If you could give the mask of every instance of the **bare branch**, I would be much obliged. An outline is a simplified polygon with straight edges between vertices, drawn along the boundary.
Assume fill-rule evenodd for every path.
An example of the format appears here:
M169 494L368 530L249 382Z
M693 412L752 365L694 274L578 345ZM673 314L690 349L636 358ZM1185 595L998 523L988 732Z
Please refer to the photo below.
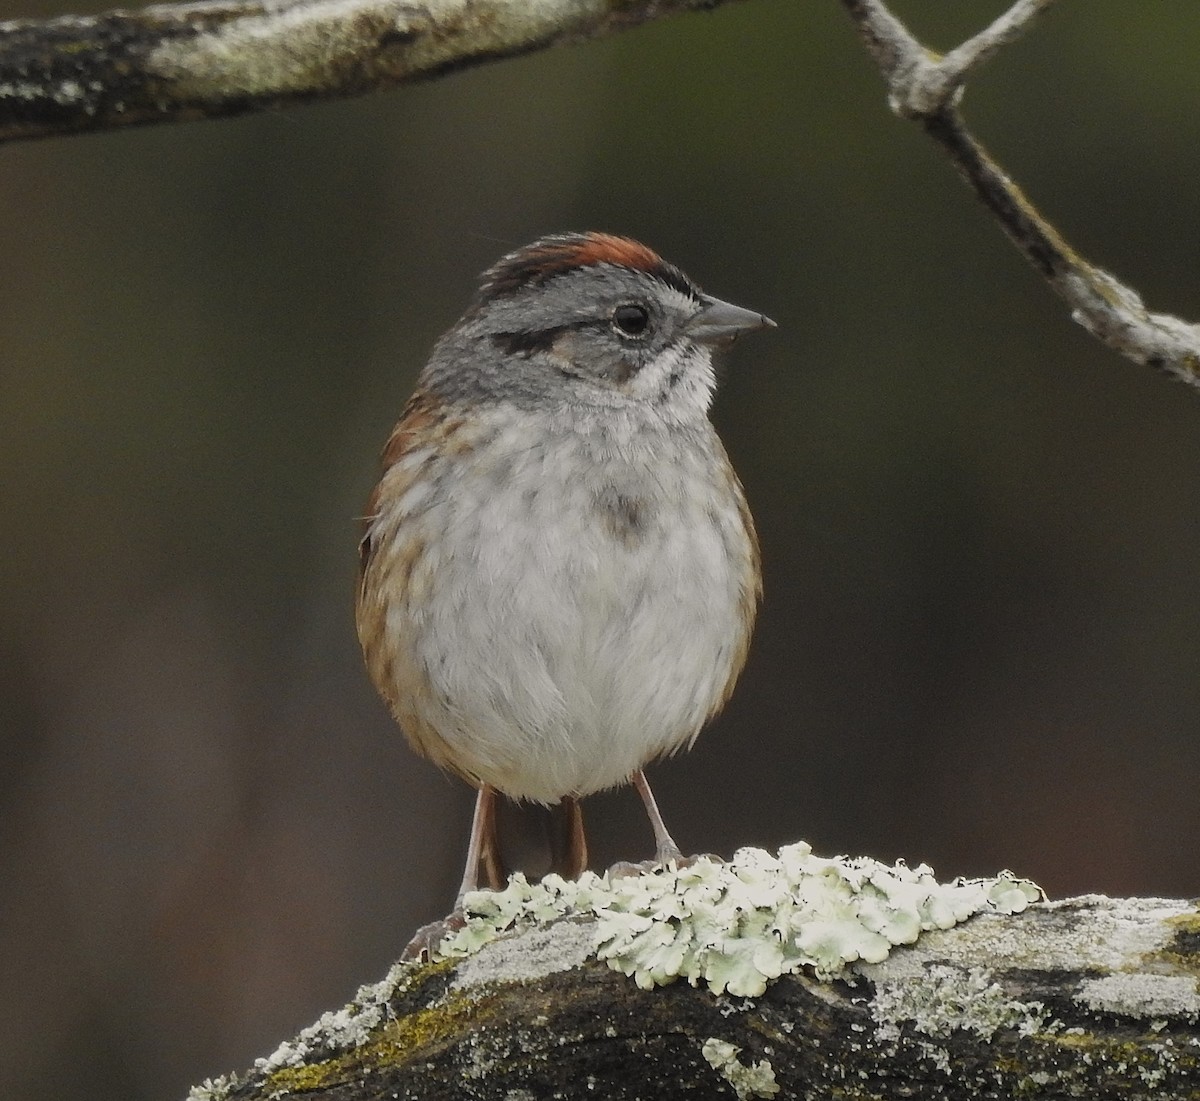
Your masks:
M955 75L956 83L960 83L968 71L978 66L993 56L1004 46L1018 39L1028 28L1036 16L1057 0L1019 0L1013 7L999 17L986 29L948 53L942 60L942 68Z
M887 8L883 0L844 0L845 5L857 22L869 50L889 83L891 109L904 117L919 118L949 107L956 99L967 74L992 57L1003 47L1020 37L1038 14L1057 0L1020 0L986 28L942 57L927 50Z
M151 123L233 115L313 100L346 97L555 45L599 37L677 12L713 8L729 0L279 0L202 0L192 3L155 5L138 11L114 11L96 16L0 23L0 141Z
M956 107L967 75L1026 30L1033 19L1055 0L1020 0L987 28L941 58L925 48L889 10L883 0L842 0L888 84L890 106L898 115L918 121L945 152L1020 251L1070 306L1073 318L1112 349L1137 363L1158 368L1194 386L1200 386L1200 327L1172 316L1148 311L1135 291L1079 255L972 136Z

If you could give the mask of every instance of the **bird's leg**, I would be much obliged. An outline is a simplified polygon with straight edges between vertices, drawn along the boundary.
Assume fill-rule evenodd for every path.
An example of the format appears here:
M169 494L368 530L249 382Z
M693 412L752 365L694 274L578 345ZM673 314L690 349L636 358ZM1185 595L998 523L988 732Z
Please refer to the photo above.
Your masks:
M588 866L588 853L583 821L581 800L573 796L565 796L560 803L551 808L553 817L550 832L551 865L549 871L570 880L577 879Z
M465 920L463 905L465 896L478 888L481 870L485 875L490 888L499 889L506 878L498 843L495 788L485 784L480 787L476 798L465 868L453 911L445 918L421 927L403 951L401 958L405 960L426 960L431 958L443 939L464 926Z
M480 787L476 800L467 855L462 882L457 896L456 907L460 908L467 893L478 889L482 870L491 889L501 889L507 877L500 850L497 830L496 791L491 785L485 784Z
M643 770L637 770L632 777L632 782L643 802L654 832L656 847L655 859L661 865L673 860L679 862L682 858L681 852L667 830Z

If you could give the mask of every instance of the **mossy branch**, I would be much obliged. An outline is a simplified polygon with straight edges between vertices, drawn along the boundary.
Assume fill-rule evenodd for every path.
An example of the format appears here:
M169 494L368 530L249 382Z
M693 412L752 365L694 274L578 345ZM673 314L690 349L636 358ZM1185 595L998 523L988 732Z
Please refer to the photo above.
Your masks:
M730 0L279 0L203 0L90 16L0 23L0 141L239 114L309 101L346 97L556 45L599 37L671 14L718 6Z
M746 849L729 865L637 877L632 883L587 878L581 886L530 887L520 879L499 895L479 893L473 916L446 959L396 965L388 977L260 1062L243 1078L205 1083L190 1101L257 1101L303 1094L305 1101L365 1101L369 1098L433 1099L766 1097L995 1099L1087 1097L1093 1101L1200 1097L1200 909L1182 901L1090 897L1029 905L1030 884L1010 878L932 886L928 869L886 868L872 861L822 861L795 845L774 856ZM800 946L818 963L780 969L780 940L785 948ZM742 984L764 967L771 976L750 993L725 985L732 974ZM863 931L877 928L884 939L912 941L875 953ZM974 916L951 913L969 896L980 906ZM905 931L905 916L920 912L922 932ZM498 938L480 935L521 913ZM672 945L690 936L689 951L671 954ZM839 953L852 963L833 969Z
M1136 363L1159 369L1200 388L1200 326L1146 309L1137 293L1107 272L1081 257L1029 200L968 130L957 107L967 76L1018 36L1055 0L1020 0L980 33L941 57L917 41L881 0L842 0L888 85L890 107L900 116L917 122L942 149L1021 252L1072 310L1072 317L1106 345Z

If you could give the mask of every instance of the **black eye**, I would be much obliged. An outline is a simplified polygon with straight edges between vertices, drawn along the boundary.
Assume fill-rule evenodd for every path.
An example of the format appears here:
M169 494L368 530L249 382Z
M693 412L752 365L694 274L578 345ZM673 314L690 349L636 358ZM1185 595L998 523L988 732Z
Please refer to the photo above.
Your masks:
M647 310L642 306L635 304L625 304L616 308L612 316L612 322L615 328L624 335L636 337L644 334L648 327L650 318Z

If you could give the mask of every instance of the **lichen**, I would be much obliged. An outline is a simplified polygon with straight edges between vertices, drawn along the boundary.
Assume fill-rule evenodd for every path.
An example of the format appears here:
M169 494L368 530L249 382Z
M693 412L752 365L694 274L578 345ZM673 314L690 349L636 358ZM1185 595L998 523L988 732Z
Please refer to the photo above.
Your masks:
M769 1059L743 1065L738 1059L741 1048L729 1042L715 1038L708 1038L702 1044L702 1054L706 1061L725 1078L734 1089L740 1101L747 1101L754 1098L770 1098L781 1092Z
M505 937L481 947L477 952L459 963L451 989L467 989L485 984L535 981L546 976L579 966L595 954L595 931L585 925L557 924L549 927L535 927L513 937Z
M191 1087L185 1101L224 1101L236 1084L236 1080L230 1076L220 1076L216 1079L206 1078L201 1084Z
M682 868L670 865L637 875L584 874L577 882L550 875L535 886L518 873L502 891L473 892L464 899L464 925L442 942L430 964L397 963L382 982L362 987L352 1002L325 1016L255 1065L255 1076L270 1096L330 1087L360 1078L366 1066L407 1064L461 1029L465 1021L486 1023L492 1011L477 989L495 983L530 981L598 958L647 989L682 979L737 998L758 997L776 977L808 968L820 979L851 977L852 965L883 961L896 945L914 943L925 931L949 928L980 912L1016 913L1042 896L1036 885L1006 873L993 878L939 883L927 866L886 865L871 859L823 859L802 843L782 848L777 855L746 847L727 863L702 857ZM770 1097L776 1088L769 1060L741 1064L736 1047L713 1037L705 1046L705 1056L743 1097ZM1001 1028L1016 1021L1014 1005L990 996L985 988L976 1028ZM238 1081L217 1078L194 1088L187 1101L224 1101ZM437 983L442 993L424 1008L402 1009L406 994Z
M1197 989L1197 979L1188 976L1148 974L1116 974L1087 979L1082 982L1076 995L1076 1000L1094 1011L1117 1014L1142 1019L1149 1017L1176 1018L1193 1021L1200 1020L1200 993Z
M877 1024L877 1038L884 1040L898 1040L901 1025L908 1022L918 1033L944 1040L956 1030L968 1030L989 1041L1000 1029L1013 1029L1023 1036L1043 1032L1050 1028L1048 1011L1041 1002L1025 1002L1011 998L984 967L964 968L941 964L929 967L923 982L878 983L871 1009Z
M1123 1038L1071 1028L1054 1037L1055 1045L1071 1052L1068 1061L1063 1062L1058 1073L1059 1084L1086 1076L1103 1081L1128 1081L1132 1074L1142 1083L1155 1089L1155 1095L1175 1101L1196 1101L1200 1094L1195 1084L1200 1074L1200 1064L1194 1039L1186 1037L1152 1040L1141 1035ZM1188 1084L1187 1093L1177 1089L1182 1084Z
M358 1047L365 1042L383 1018L388 999L395 990L395 968L383 982L361 987L354 1001L337 1010L326 1012L318 1021L302 1030L294 1039L284 1042L269 1056L255 1060L255 1070L265 1076L286 1067L297 1067L309 1062L317 1051L327 1051Z
M947 929L981 911L1016 913L1042 896L1039 887L1005 873L995 878L938 883L928 866L885 865L869 858L829 859L815 857L807 843L783 847L777 857L760 849L742 848L728 864L702 857L682 869L671 865L644 875L608 877L587 873L576 882L550 876L534 886L517 874L501 892L474 892L464 899L465 925L440 945L440 958L464 958L504 934L563 917L591 917L596 956L646 988L680 979L734 996L757 997L778 976L810 967L821 979L843 977L854 962L882 962L894 946L913 943L924 930Z
M447 1037L459 1033L467 1021L480 1020L487 1018L486 1007L476 1000L460 995L449 994L435 1004L382 1024L368 1036L352 1037L342 1034L336 1040L344 1049L335 1053L331 1047L324 1057L313 1055L310 1062L282 1066L264 1074L264 1094L274 1097L332 1087L361 1078L364 1066L404 1066ZM266 1062L260 1059L258 1069Z
M1171 943L1161 951L1161 957L1175 968L1186 970L1200 980L1200 909L1165 919L1164 926L1172 932Z
M150 53L146 63L149 73L170 81L181 96L199 98L235 92L250 96L310 93L343 83L349 75L363 73L401 79L480 55L500 56L529 49L533 44L582 32L603 22L609 11L605 0L579 0L569 5L538 0L514 5L503 0L432 0L389 8L367 0L314 0L232 20L197 35L165 37Z

